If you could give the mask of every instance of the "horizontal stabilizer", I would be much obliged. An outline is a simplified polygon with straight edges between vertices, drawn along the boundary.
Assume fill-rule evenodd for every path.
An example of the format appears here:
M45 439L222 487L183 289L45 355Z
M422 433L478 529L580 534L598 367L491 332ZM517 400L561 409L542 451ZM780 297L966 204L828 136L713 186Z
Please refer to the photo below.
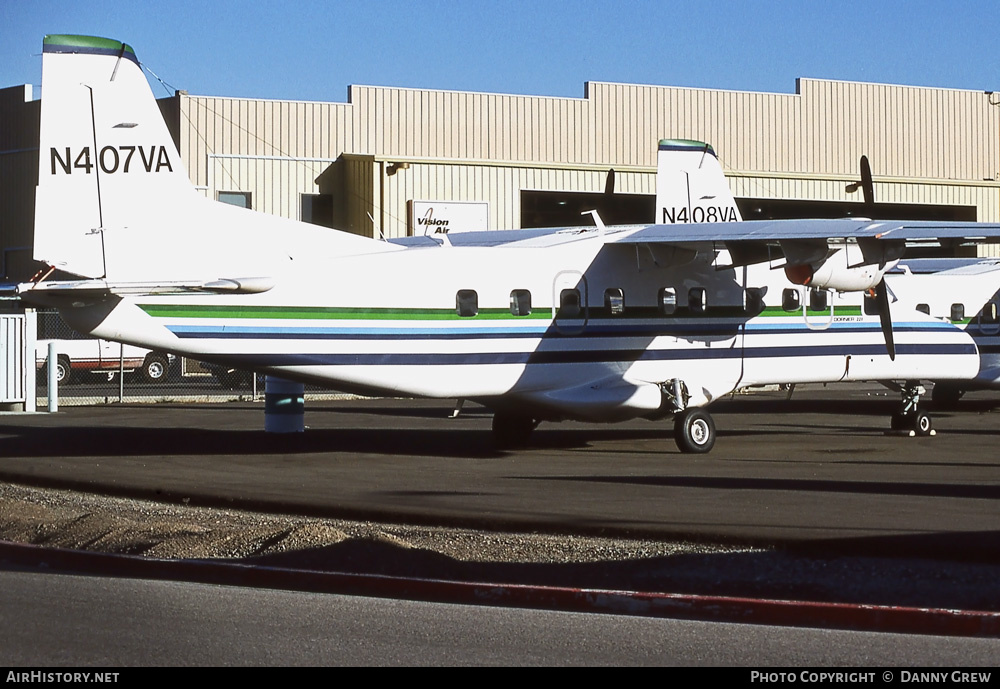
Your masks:
M26 283L18 286L18 294L23 301L40 305L57 305L64 304L68 301L86 301L112 296L144 296L197 293L252 294L266 292L274 286L274 279L261 277L225 278L210 281L142 282L115 282L103 280L57 281L45 283Z

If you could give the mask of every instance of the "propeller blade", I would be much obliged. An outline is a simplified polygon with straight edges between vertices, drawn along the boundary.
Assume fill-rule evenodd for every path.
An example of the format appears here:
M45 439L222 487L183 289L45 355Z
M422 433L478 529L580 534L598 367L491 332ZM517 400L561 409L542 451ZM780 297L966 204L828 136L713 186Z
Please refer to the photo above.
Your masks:
M610 168L606 180L606 184L604 192L607 195L613 195L615 187L615 170L612 168Z
M874 195L873 182L870 164L866 155L862 155L860 160L861 178L861 185L863 192L866 209L866 213L871 217L874 210Z
M891 360L895 360L895 349L887 288L883 277L875 288L875 297L882 329L884 336L887 350Z

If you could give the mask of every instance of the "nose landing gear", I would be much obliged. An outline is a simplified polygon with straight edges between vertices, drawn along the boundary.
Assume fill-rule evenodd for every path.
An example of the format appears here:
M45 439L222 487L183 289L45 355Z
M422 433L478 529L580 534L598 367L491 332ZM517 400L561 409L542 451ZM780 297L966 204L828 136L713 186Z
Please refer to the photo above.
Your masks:
M890 426L892 431L905 433L911 436L933 436L937 433L932 427L931 417L924 411L919 408L920 396L926 393L925 388L915 381L907 381L897 388L902 395L900 411L892 415Z

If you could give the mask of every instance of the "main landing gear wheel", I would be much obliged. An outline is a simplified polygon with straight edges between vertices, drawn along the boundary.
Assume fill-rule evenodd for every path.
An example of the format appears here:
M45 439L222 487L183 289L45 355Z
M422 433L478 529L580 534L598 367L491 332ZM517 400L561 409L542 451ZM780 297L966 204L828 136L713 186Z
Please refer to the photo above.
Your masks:
M891 416L891 430L905 432L912 436L930 436L935 435L930 417L926 412L919 408L919 400L924 391L923 387L913 381L908 381L899 388L902 396L900 411Z
M690 408L678 413L675 417L674 428L675 441L682 453L708 453L714 445L716 437L716 431L713 419L707 412L699 408Z
M492 430L495 443L499 449L511 449L527 445L530 437L538 422L530 416L503 412L494 413L492 424Z
M918 436L928 436L933 434L932 423L930 416L925 411L918 411L915 415L913 421L913 429Z
M910 414L895 413L891 416L891 429L894 431L910 432L911 435L922 436L930 436L935 435L931 418L927 412L920 410Z

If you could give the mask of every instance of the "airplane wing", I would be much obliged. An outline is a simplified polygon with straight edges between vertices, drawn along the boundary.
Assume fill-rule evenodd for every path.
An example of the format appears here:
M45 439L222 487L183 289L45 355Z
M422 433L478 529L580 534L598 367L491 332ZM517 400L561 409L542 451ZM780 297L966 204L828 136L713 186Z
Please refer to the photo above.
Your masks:
M572 227L486 231L407 237L388 240L390 244L406 247L475 246L484 247L510 246L514 247L554 245L600 237L608 244L672 244L696 249L720 242L733 242L777 245L782 241L848 239L867 239L900 241L913 244L941 241L979 242L1000 241L1000 223L876 220L861 218L841 218L837 219L791 219L706 223L655 224L606 227L603 232L597 227Z
M684 244L711 242L740 241L773 243L788 240L869 239L903 241L911 243L946 240L961 240L973 242L1000 241L1000 223L876 220L857 218L837 219L796 219L690 224L662 224L650 225L627 234L608 234L606 241L610 243L661 243Z

